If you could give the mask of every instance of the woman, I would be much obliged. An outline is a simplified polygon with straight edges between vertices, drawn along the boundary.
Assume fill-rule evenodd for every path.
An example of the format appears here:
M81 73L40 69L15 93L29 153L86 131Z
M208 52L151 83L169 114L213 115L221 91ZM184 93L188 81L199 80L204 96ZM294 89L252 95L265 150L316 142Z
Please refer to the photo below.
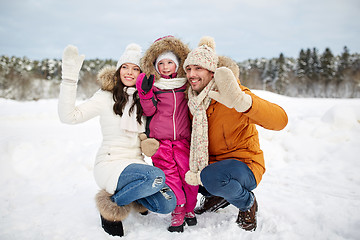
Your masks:
M74 124L84 122L99 115L103 139L101 146L97 154L94 169L95 180L101 190L96 197L97 206L100 212L102 225L105 231L111 235L118 236L124 236L122 222L133 208L142 213L148 210L159 213L169 213L175 208L176 202L175 195L165 183L165 175L160 169L146 164L140 149L140 140L138 135L144 131L145 124L135 85L137 77L140 73L140 66L141 48L136 44L130 44L118 61L116 68L107 67L99 72L98 79L101 84L101 89L96 92L92 98L75 107L77 84L80 70L85 56L79 55L76 46L67 46L64 51L62 61L62 80L60 91L58 109L60 120L65 123Z

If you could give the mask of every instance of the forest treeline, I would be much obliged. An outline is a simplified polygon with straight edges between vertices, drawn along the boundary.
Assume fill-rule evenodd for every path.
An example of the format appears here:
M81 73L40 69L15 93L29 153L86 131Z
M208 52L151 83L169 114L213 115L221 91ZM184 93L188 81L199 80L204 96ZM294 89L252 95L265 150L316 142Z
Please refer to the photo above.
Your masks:
M252 89L261 89L292 97L353 98L360 98L360 55L357 53L351 54L345 45L342 53L338 56L334 56L328 47L321 55L316 48L310 49L301 49L298 58L287 58L281 53L278 58L268 59L260 59L250 60L240 63L240 78L244 85Z
M258 89L265 90L288 96L297 97L318 97L341 98L360 98L360 55L356 53L351 54L346 46L343 51L339 56L334 56L329 48L326 48L324 52L320 54L316 48L310 49L302 49L299 54L298 58L287 58L281 53L278 58L266 59L265 58L249 60L238 63L240 70L240 78L243 84L251 89ZM57 59L31 60L25 57L9 57L4 55L0 57L0 97L4 98L24 101L25 100L36 100L46 98L57 98L59 93L59 86L61 79L61 60ZM96 78L98 71L106 65L116 65L116 61L109 59L104 60L98 59L85 60L80 73L80 78L78 90L78 95L79 99L84 99L90 97L99 87Z
M1 56L0 61L0 97L10 99L18 100L22 101L27 100L33 100L53 98L57 98L59 94L59 87L61 80L61 60L57 59L31 60L26 57L15 57ZM79 75L80 79L78 86L78 99L85 99L91 96L99 87L96 79L98 71L107 65L116 65L116 61L109 59L105 60L97 59L85 60L82 67Z

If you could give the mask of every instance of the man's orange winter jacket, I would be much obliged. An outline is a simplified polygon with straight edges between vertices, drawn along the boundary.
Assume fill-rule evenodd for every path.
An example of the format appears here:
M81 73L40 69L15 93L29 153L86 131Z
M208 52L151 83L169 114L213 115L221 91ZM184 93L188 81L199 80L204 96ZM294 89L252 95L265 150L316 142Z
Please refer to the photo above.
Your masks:
M239 113L234 108L230 109L220 103L213 100L207 110L209 134L209 164L226 159L236 159L246 163L253 173L256 179L257 184L259 184L265 171L265 166L263 153L260 147L258 133L255 124L259 125L267 129L274 130L281 130L287 125L288 119L286 112L278 105L269 102L256 96L247 88L240 85L241 89L247 94L251 95L252 99L252 107L245 113Z

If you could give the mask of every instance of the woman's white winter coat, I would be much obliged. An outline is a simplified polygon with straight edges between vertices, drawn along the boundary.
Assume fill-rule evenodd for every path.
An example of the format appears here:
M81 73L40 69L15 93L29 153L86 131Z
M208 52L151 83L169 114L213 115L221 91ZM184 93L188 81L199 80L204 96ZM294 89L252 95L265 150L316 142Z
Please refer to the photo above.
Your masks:
M103 137L102 143L98 151L94 167L94 173L95 181L101 189L105 189L108 193L113 194L116 189L119 177L121 173L128 165L133 163L146 164L140 149L140 144L139 133L144 132L145 119L142 120L144 124L140 125L132 122L131 127L126 126L128 122L121 121L121 117L115 114L113 110L114 101L111 91L98 90L90 99L75 107L76 98L77 84L63 81L60 86L60 91L58 107L59 116L61 121L68 124L74 124L81 123L98 116L100 121L102 135ZM130 94L127 109L132 102L132 94ZM128 114L128 112L124 110L124 114ZM132 114L136 114L135 110Z

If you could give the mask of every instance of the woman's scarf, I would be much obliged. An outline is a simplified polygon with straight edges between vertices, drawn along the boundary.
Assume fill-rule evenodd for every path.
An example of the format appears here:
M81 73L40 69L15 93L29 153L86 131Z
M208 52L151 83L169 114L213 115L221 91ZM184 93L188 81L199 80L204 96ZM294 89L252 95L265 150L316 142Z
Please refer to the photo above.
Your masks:
M136 90L136 88L132 87L127 87L125 91L129 95L129 99L124 108L122 117L120 118L121 128L124 130L132 132L145 132L145 119L143 116L142 120L142 124L137 123L136 107L134 108L132 113L131 113L129 117L129 110L131 107L134 101L133 99L133 95Z

